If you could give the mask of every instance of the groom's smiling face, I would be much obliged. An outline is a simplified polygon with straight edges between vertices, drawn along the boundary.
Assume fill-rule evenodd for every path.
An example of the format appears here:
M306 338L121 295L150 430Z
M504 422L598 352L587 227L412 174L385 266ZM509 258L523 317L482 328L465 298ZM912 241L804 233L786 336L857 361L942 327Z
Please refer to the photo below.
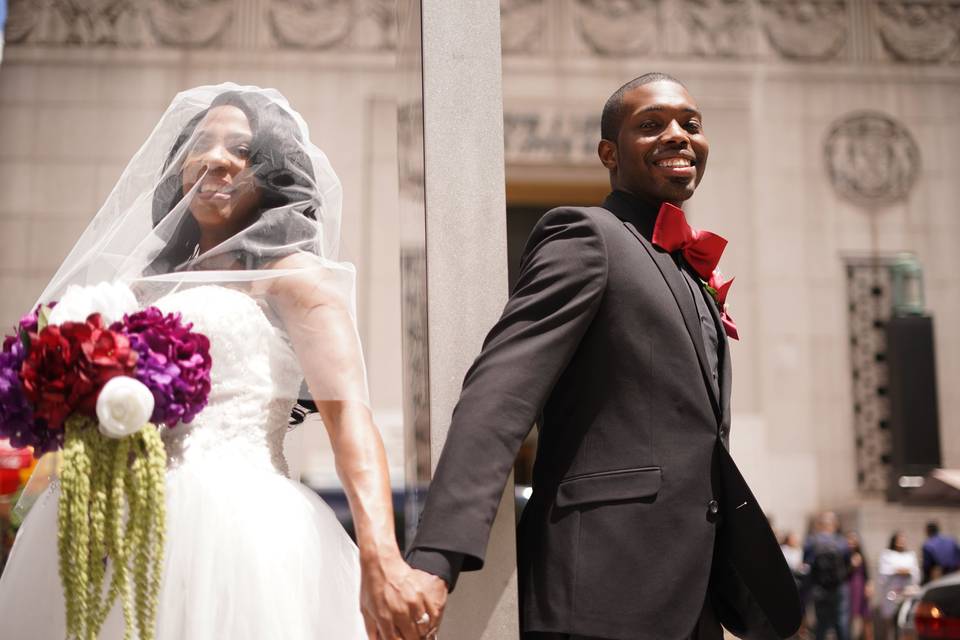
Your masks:
M604 140L600 142L599 153L603 164L609 169L613 188L630 192L653 204L670 202L678 205L692 196L703 175L709 151L709 145L703 129L702 116L695 102L683 86L670 80L660 80L638 86L624 93L620 113L621 119L616 141Z

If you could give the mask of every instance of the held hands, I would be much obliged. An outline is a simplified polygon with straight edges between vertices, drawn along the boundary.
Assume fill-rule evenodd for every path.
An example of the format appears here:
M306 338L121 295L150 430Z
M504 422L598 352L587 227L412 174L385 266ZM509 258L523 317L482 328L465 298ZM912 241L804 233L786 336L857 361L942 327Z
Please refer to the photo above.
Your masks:
M426 612L416 619L418 631L428 640L436 640L438 631L444 612L448 595L447 584L437 576L423 571L413 569L411 579L425 598Z
M447 597L446 583L434 575L410 568L395 549L373 557L361 559L361 607L367 633L371 640L418 640L436 637L436 631L441 621Z

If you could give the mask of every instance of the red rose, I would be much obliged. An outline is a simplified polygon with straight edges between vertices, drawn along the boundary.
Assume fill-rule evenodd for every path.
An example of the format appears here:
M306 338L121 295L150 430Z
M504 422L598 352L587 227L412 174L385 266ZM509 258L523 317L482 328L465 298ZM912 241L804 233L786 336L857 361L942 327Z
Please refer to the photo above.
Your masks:
M59 326L48 326L32 339L30 351L21 368L21 377L25 394L30 402L35 406L35 416L46 420L50 428L59 429L65 419L73 410L68 401L68 390L73 383L76 354L68 340L62 336Z
M60 326L46 326L31 345L30 352L23 364L21 372L25 393L34 406L36 416L45 419L51 429L60 429L66 417L77 411L94 418L97 398L104 384L113 377L132 374L137 357L125 335L105 328L99 314L93 314L84 322L67 322Z

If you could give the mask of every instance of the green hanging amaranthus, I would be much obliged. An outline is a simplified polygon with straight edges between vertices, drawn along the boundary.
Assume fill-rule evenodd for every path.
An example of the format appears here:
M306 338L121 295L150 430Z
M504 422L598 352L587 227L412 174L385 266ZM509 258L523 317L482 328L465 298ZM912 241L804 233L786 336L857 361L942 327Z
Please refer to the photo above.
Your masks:
M210 341L177 314L150 307L135 313L108 310L97 309L83 317L70 318L90 306L90 297L101 302L125 299L132 305L137 304L132 292L122 282L70 289L55 311L43 304L19 321L17 335L4 337L0 351L0 437L9 438L15 447L33 446L35 456L63 448L58 519L58 548L60 573L65 599L67 636L69 640L95 640L115 602L120 601L124 618L126 639L152 640L155 636L165 534L165 494L166 454L157 427L175 428L179 423L189 423L206 405L210 390ZM50 323L56 312L66 309L56 323Z
M66 420L58 520L59 563L66 604L67 637L71 639L95 640L115 601L120 598L125 622L125 640L133 639L135 629L139 640L150 640L155 636L156 609L160 586L165 532L165 483L166 453L157 429L150 424L132 435L117 439L108 438L99 433L96 420L75 414ZM106 589L104 583L109 573L111 578Z

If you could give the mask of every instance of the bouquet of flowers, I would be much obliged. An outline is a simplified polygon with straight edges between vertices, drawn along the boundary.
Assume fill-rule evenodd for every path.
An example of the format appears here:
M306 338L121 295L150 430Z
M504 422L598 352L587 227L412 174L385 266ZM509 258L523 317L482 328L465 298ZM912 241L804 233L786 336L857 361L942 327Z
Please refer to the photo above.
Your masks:
M164 541L164 493L166 454L157 428L190 421L206 404L210 389L209 340L176 314L165 314L153 306L139 312L134 294L125 285L104 283L93 287L71 287L58 304L42 305L19 321L14 335L5 338L0 356L0 438L9 438L14 447L32 447L36 456L63 449L58 517L60 575L65 594L68 637L94 640L117 597L121 599L128 637L136 629L140 640L153 638ZM107 560L112 563L112 577L104 589Z

